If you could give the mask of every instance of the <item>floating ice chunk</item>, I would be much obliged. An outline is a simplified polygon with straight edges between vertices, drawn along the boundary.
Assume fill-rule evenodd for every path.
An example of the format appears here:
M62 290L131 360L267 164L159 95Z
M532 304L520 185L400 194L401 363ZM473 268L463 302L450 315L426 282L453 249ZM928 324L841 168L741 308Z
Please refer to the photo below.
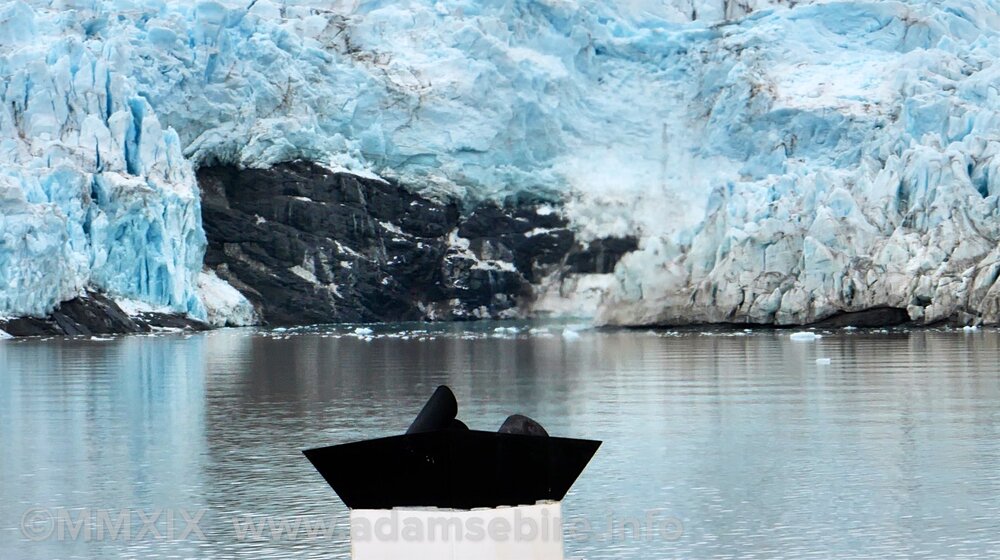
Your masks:
M581 338L578 332L574 330L567 329L562 331L562 336L564 340L577 340Z
M829 358L817 358L814 362L818 365L827 365L831 364L832 360Z
M975 332L979 330L979 326L963 326L963 331L967 333Z
M374 331L370 328L366 327L358 327L353 330L354 334L364 337L367 336L372 335Z
M799 341L804 342L813 341L821 338L821 336L813 332L807 331L797 332L790 335L790 339L793 341Z
M115 339L110 337L105 337L93 336L88 340L96 342L101 342L112 341Z

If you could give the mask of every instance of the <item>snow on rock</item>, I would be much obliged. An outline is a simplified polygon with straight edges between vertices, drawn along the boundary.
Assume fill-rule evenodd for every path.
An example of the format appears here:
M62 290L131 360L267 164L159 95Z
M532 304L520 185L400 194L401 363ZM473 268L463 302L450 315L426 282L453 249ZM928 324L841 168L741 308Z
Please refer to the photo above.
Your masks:
M141 315L154 313L167 315L173 313L169 307L152 305L143 301L127 298L117 298L114 301L125 314L131 317L136 317Z
M0 329L0 330L0 340L12 339L14 337L2 329Z
M205 309L208 323L217 326L228 326L237 327L257 324L258 320L254 307L242 294L225 281L221 279L212 271L203 271L198 277L198 290L199 296Z

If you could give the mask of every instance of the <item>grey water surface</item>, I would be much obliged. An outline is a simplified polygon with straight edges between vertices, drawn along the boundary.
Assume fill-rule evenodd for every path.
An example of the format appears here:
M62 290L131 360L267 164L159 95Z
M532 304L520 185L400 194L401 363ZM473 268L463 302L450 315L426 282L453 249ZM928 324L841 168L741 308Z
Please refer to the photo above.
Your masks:
M407 325L375 327L372 336L332 327L277 332L238 330L92 340L70 339L0 341L0 559L138 558L348 558L347 511L299 450L402 432L437 385L450 384L460 400L460 417L475 429L496 429L510 412L536 417L552 435L601 439L605 443L563 504L567 558L597 559L720 558L1000 558L1000 333L994 331L830 332L812 342L795 342L783 331L654 332L585 330L563 334L561 326L511 332L493 324L439 326Z

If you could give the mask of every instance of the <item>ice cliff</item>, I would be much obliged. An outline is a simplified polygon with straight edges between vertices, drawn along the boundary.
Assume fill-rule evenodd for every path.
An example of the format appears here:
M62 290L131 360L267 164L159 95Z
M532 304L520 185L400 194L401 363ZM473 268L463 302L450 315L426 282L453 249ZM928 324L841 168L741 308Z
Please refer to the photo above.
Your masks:
M690 0L602 2L596 0L203 2L188 3L147 0L34 0L0 4L0 75L4 76L0 124L0 315L39 315L88 288L203 318L250 315L215 278L201 273L205 245L195 167L220 164L259 168L302 158L363 175L389 176L428 196L476 200L528 193L564 202L564 212L581 239L635 235L641 247L601 278L553 277L539 307L592 315L612 323L746 322L797 323L870 307L902 307L917 321L962 315L996 321L997 238L997 70L991 67L1000 50L1000 3L979 0L804 2L772 0Z
M177 133L161 124L149 102L138 93L128 74L129 54L111 43L89 39L97 24L73 11L58 9L44 11L18 1L0 6L0 74L3 78L0 118L0 315L44 315L61 302L73 298L92 285L117 295L138 297L149 303L204 317L204 308L192 287L199 275L205 242L200 223L199 199L192 166L184 157Z
M845 2L799 7L785 12L757 15L718 29L720 35L688 52L694 59L689 70L701 92L690 100L689 114L705 125L697 158L720 157L739 166L732 175L714 179L703 222L678 236L648 236L642 251L628 255L618 268L615 297L602 308L605 321L623 323L746 322L788 324L808 323L838 314L882 307L905 309L910 319L924 324L945 320L996 323L1000 318L1000 234L998 217L1000 128L1000 68L994 64L1000 51L1000 3L974 1Z

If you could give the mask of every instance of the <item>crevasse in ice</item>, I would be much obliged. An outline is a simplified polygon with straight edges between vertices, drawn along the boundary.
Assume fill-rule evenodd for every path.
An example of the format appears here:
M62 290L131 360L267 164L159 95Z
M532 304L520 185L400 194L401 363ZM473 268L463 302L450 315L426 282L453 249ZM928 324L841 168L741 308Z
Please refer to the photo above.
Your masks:
M602 320L623 323L711 321L804 322L838 311L880 306L906 307L913 318L931 320L965 311L997 314L987 304L1000 267L996 246L997 57L1000 5L972 0L801 2L773 0L667 0L316 1L170 2L147 0L39 0L0 4L0 74L5 77L0 122L0 282L0 314L40 314L90 284L115 295L204 316L197 281L204 249L193 166L220 162L258 168L293 159L310 159L355 172L393 176L425 193L474 199L529 191L567 200L566 212L583 238L632 234L641 238L641 250L625 259L606 282L588 282L603 292Z

